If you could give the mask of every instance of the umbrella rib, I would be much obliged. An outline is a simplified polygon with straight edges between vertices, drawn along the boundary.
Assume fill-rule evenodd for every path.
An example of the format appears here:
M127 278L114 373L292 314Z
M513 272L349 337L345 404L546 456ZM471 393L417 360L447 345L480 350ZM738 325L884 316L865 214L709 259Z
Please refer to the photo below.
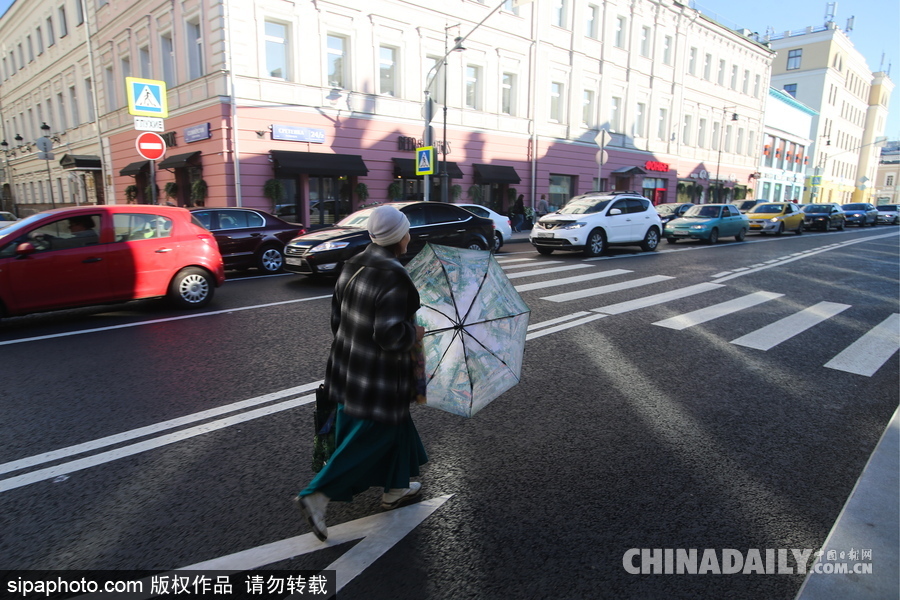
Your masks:
M492 350L486 346L479 340L473 336L467 331L463 329L467 336L476 342L490 354L494 357L515 376L514 372L506 362ZM516 376L516 380L520 380L518 376ZM465 342L463 342L463 343L465 347Z
M461 317L460 323L465 323L466 320L475 304L474 299L478 298L483 288L488 275L490 269L486 268L480 282L477 290L473 296L473 300L468 309L466 315ZM454 300L454 306L455 304L455 298ZM457 308L457 314L458 312L458 306Z

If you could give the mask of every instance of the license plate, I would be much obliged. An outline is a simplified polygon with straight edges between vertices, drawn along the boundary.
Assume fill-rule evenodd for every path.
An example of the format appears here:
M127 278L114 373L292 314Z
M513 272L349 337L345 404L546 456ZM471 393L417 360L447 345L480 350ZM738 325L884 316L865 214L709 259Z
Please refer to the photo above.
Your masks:
M688 234L688 232L682 231L676 231L672 233L676 236L687 236Z
M753 229L757 229L762 228L762 225L760 224L750 223L750 228Z
M305 263L304 259L301 258L289 257L285 257L285 260L286 264L297 266L301 266Z
M552 232L535 232L534 236L537 238L552 238L554 237L554 233Z

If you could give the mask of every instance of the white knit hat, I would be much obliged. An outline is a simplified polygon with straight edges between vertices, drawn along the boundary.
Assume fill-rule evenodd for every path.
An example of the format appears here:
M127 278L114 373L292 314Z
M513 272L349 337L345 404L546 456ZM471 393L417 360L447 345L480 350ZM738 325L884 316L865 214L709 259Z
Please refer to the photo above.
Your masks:
M373 243L385 247L393 245L401 241L408 231L410 227L409 221L406 215L393 206L385 205L374 208L367 222L367 228Z

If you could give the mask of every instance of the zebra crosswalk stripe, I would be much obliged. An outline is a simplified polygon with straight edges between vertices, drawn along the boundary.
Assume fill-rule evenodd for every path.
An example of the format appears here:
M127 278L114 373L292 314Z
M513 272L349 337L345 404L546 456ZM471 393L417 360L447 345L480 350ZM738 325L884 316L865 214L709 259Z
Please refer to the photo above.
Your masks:
M760 291L749 294L741 297L653 323L655 325L677 330L682 330L695 325L719 318L783 296L784 294Z
M620 314L631 311L661 304L720 288L725 286L720 284L710 283L702 283L694 285L640 298L633 300L610 305L594 309L591 311L611 315L616 314Z
M669 276L657 275L604 286L596 287L554 295L541 298L542 300L546 300L554 302L562 302L590 297L633 288L668 280L674 278Z
M765 351L848 309L850 305L828 302L821 302L731 341L732 344Z
M612 270L595 273L545 281L528 284L524 284L514 287L518 292L522 292L576 283L631 273L633 271L622 269L614 269Z
M555 273L586 268L595 268L595 265L585 264L576 264L574 265L570 265L546 268L514 273L507 273L507 278L512 279L533 276Z
M894 313L828 362L824 367L870 377L900 348L900 314Z

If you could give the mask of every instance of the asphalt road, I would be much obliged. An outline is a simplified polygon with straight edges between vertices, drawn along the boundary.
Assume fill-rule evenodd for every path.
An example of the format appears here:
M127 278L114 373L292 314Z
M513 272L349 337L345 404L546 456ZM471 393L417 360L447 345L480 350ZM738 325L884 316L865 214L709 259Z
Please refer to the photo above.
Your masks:
M0 392L0 569L173 569L202 564L209 568L337 569L343 599L576 598L793 598L803 581L803 574L629 574L622 563L629 549L760 549L817 549L822 545L898 402L897 314L900 295L897 227L881 227L837 233L748 238L747 242L663 244L655 254L624 247L597 261L563 253L540 257L527 242L509 243L497 257L533 312L521 383L469 420L420 406L413 415L431 459L423 470L423 501L403 510L383 513L377 489L329 507L330 541L317 543L288 501L311 477L311 389L324 375L331 283L292 276L233 275L204 313L174 311L152 302L16 318L0 323L4 384Z

